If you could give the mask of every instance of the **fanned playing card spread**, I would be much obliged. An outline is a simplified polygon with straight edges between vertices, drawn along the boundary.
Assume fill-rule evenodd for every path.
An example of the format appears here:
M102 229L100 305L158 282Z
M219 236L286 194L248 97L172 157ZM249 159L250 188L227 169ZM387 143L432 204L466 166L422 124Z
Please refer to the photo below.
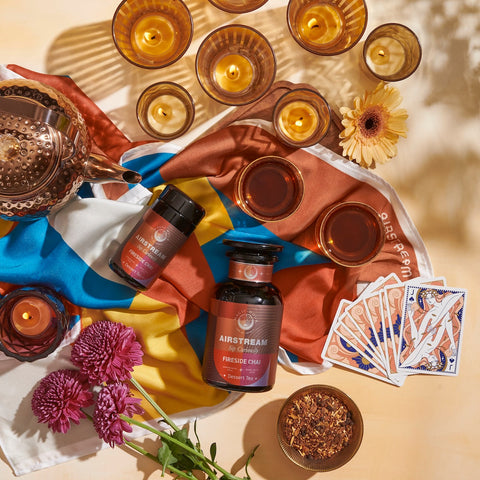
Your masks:
M409 374L427 374L453 376L458 374L465 307L467 294L466 289L446 287L444 278L425 279L418 278L402 283L397 276L393 274L370 283L355 301L350 302L345 299L339 306L321 356L326 360L349 369L398 386L402 385Z

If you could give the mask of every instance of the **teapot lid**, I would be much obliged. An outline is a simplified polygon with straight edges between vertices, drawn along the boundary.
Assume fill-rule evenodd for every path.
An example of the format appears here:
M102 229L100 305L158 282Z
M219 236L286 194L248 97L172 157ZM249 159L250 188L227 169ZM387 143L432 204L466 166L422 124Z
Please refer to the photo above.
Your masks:
M46 183L55 171L60 158L73 155L74 149L71 136L75 137L76 133L71 121L60 112L48 108L32 97L13 94L6 96L0 94L0 196L21 196L33 192Z

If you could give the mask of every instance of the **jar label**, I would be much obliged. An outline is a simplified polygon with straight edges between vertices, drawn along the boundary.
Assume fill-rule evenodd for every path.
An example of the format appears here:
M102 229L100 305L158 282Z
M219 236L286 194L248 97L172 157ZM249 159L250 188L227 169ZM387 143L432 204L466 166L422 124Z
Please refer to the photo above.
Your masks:
M211 304L209 320L209 333L207 341L206 370L208 379L212 381L223 381L236 386L262 387L274 385L283 309L283 305L254 305L221 301L214 299Z
M169 222L152 210L148 210L144 216L142 221L131 235L122 250L120 258L121 266L125 272L141 284L146 287L150 286L188 238Z
M235 260L231 260L229 264L229 278L237 280L259 283L268 283L272 281L273 268L273 264L262 264L246 263Z

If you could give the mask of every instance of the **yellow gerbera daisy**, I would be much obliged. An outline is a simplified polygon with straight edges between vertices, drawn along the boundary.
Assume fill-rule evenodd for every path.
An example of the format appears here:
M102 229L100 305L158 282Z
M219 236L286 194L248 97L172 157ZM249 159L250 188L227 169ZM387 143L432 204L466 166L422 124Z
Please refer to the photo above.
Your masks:
M397 109L403 99L396 88L382 82L377 85L373 92L366 92L363 97L355 97L354 102L354 108L341 107L339 112L343 115L342 124L345 128L340 134L341 141L339 145L343 147L343 155L362 166L368 168L374 168L377 163L383 164L396 155L399 136L406 137L407 128L405 123L408 116L406 109Z

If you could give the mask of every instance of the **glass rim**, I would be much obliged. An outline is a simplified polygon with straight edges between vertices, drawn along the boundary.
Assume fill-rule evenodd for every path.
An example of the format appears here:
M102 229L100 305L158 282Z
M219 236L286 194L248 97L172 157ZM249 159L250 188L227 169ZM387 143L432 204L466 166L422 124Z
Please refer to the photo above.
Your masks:
M321 250L323 254L336 264L342 266L352 268L364 266L372 262L381 252L385 244L386 237L384 225L380 215L375 208L370 205L360 201L355 201L341 201L333 204L325 208L317 219L315 223L314 231L317 247ZM331 253L325 243L322 233L327 222L335 212L344 207L358 207L366 209L372 216L379 226L380 242L372 252L367 255L364 261L352 262L346 261L337 257L337 255Z
M327 134L330 128L332 121L332 111L330 105L324 96L319 92L313 88L303 87L298 87L282 94L276 102L274 106L272 118L273 118L273 126L276 133L283 142L290 146L303 148L315 145L321 141ZM321 136L313 135L307 139L309 141L302 141L296 142L285 135L277 126L277 113L280 108L284 106L282 102L288 97L301 92L306 92L320 99L320 100L326 108L328 112L328 120Z
M189 33L187 41L183 49L175 55L166 63L159 65L151 65L140 63L134 60L127 55L125 53L118 43L117 37L115 33L115 26L118 15L123 5L132 0L122 0L115 10L111 23L111 34L116 48L120 55L132 65L148 70L154 70L167 67L173 64L182 58L192 43L194 31L194 24L193 17L186 3L182 0L174 0L179 4L180 4L187 15L189 20Z
M377 26L369 33L363 45L362 52L362 56L365 65L370 73L377 78L384 81L388 81L392 82L404 80L413 74L418 68L421 62L423 52L421 44L418 36L411 28L406 25L396 22L388 22ZM370 37L384 27L400 27L412 35L418 45L419 53L418 60L415 66L412 70L397 78L396 78L395 74L391 75L383 75L375 73L370 67L366 61L366 56L369 45L368 41Z
M230 106L243 106L248 105L260 99L270 88L275 80L277 68L277 59L273 47L265 35L255 28L241 23L232 23L234 24L223 25L215 29L207 34L198 47L195 59L195 70L197 79L202 89L209 97L218 102ZM221 98L208 90L201 79L199 63L200 52L202 51L202 47L215 35L222 31L233 29L234 28L241 28L250 31L262 39L262 40L267 47L271 54L273 63L273 72L268 81L259 93L251 98L243 101L241 100L243 95L242 91L230 96L232 100Z
M159 81L148 86L142 91L138 97L136 105L136 114L137 120L140 126L144 131L146 133L155 138L162 140L172 140L182 135L189 130L193 123L195 118L195 103L192 96L184 86L172 81ZM157 132L148 125L149 124L142 121L139 112L140 104L142 99L149 91L162 86L167 87L164 93L167 94L176 90L181 92L184 96L186 101L182 102L186 106L187 114L187 121L176 131L169 134L162 134ZM188 115L189 108L187 106L187 101L191 108L191 116Z
M359 0L362 2L365 14L365 20L361 31L356 39L352 43L345 47L337 51L333 52L324 52L314 48L308 43L303 41L296 33L297 30L295 29L290 20L290 12L292 4L296 0L289 0L287 5L286 14L287 26L293 39L303 48L313 54L321 56L332 56L339 55L348 51L352 49L356 45L357 45L363 36L366 30L368 22L368 9L367 5L366 0ZM306 4L313 3L325 3L318 0L311 0Z
M265 155L251 161L242 167L235 177L234 190L234 199L237 206L248 215L256 220L267 223L272 223L280 221L290 217L299 209L303 201L305 193L305 186L303 176L300 170L294 162L278 155ZM272 162L277 162L288 168L290 168L296 178L299 189L298 199L296 199L296 204L293 210L289 210L286 214L280 215L270 218L266 216L263 216L251 210L243 199L241 192L242 181L249 172L259 163L267 162L270 158Z
M219 9L228 13L248 13L258 9L262 6L266 4L268 0L258 0L252 3L253 6L249 7L242 6L236 7L231 4L231 3L220 0L208 0L213 6Z

